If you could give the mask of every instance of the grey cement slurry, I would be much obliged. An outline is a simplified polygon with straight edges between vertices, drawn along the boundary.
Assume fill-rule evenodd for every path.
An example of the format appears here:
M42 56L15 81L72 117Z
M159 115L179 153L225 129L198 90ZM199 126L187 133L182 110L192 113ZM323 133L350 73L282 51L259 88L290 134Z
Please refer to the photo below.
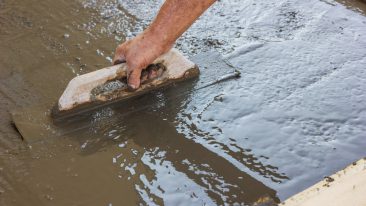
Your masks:
M357 13L334 1L307 1L283 0L279 1L220 1L212 8L179 40L177 45L188 53L197 53L201 51L214 48L224 53L229 60L241 70L243 76L240 81L225 86L219 90L204 91L193 94L192 99L179 114L177 119L180 123L177 129L191 139L223 157L237 167L263 182L268 186L277 190L280 197L284 198L311 185L327 174L331 174L366 154L364 149L366 144L365 138L366 130L365 124L366 74L364 67L366 59L366 41L363 37L366 33L366 17L361 13ZM147 17L137 11L151 7L155 12L160 1L150 4L137 4L123 1L119 3L126 6L132 14L143 20L143 25L153 17L150 13ZM244 150L250 150L249 154L256 156L263 165L273 165L282 176L259 171L262 164L249 163L240 154ZM193 128L206 135L194 134ZM253 165L259 169L252 169L247 165Z
M242 21L246 36L257 35L259 40L251 41L242 40L242 45L235 47L234 51L226 56L242 73L242 79L236 83L225 86L220 92L220 101L215 100L216 92L206 92L203 98L201 93L192 96L192 100L181 114L181 132L228 160L239 168L278 191L279 197L284 198L311 185L325 176L342 168L365 155L366 113L365 101L366 97L366 73L365 69L366 57L366 40L362 37L366 35L366 18L361 14L355 13L336 3L334 6L318 1L259 1L251 5L247 3L242 3ZM240 154L244 148L251 149L249 153L255 155L262 164L275 166L277 172L288 178L284 178L260 172L261 165L254 166L259 170L248 167L248 163ZM192 134L191 129L191 124L203 133L207 133L215 139ZM190 119L186 118L185 114L190 114ZM228 150L234 154L229 154Z
M0 162L5 162L0 179L3 200L9 202L62 205L95 203L100 205L135 204L139 202L150 204L184 205L229 205L255 202L259 197L268 196L278 201L298 192L365 155L366 114L365 101L366 74L364 70L366 51L366 20L363 14L350 10L335 1L323 0L298 1L294 0L260 1L223 0L215 4L177 43L177 47L190 56L209 50L217 50L241 71L242 77L238 80L227 82L200 90L194 89L197 84L191 84L151 94L122 105L120 109L106 108L90 115L92 127L70 138L54 138L31 145L15 141L7 111L2 111L0 147ZM17 8L16 3L0 2L0 9L10 5L11 11L5 9L2 14L15 21L1 22L5 29L0 34L8 38L1 42L3 59L0 87L3 106L8 108L44 103L49 106L53 104L68 81L74 76L109 64L117 43L141 31L152 18L162 1L117 1L109 0L99 1L79 0L85 7L80 8L69 2L42 1L39 5L23 2ZM148 109L133 113L127 112L143 106L147 103L153 105ZM191 92L178 98L169 98L183 89ZM114 122L107 121L121 112L127 114ZM16 59L20 54L27 65ZM48 80L57 73L57 79ZM65 33L69 34L68 39L63 38ZM196 58L197 63L205 58Z

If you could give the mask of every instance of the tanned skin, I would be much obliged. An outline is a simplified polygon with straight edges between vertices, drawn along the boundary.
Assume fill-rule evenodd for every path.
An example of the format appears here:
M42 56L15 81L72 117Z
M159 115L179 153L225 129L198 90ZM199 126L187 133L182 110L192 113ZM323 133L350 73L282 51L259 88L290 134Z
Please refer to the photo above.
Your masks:
M127 62L128 72L128 84L130 89L135 90L140 86L141 71L154 61L159 56L171 49L176 40L201 16L203 12L209 8L216 0L166 0L155 19L154 20L147 29L134 38L123 43L118 46L115 52L113 63L116 64L123 62Z

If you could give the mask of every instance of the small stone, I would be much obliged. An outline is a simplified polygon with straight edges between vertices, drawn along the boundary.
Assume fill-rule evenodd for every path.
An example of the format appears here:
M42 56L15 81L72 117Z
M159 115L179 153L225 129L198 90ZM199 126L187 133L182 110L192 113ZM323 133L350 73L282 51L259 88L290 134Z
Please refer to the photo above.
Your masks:
M70 34L66 33L62 36L66 39L68 39L70 36Z

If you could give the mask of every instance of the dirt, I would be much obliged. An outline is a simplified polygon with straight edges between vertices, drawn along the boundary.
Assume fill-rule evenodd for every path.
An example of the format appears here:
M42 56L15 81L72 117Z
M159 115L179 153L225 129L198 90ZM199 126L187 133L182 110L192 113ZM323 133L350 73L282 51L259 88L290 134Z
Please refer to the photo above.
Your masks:
M111 65L114 50L119 43L141 31L153 17L162 1L90 1L86 0L58 1L51 0L37 1L0 0L0 151L0 205L154 205L234 205L255 204L265 199L269 202L278 202L303 189L357 159L365 156L363 111L364 87L362 70L356 70L364 57L363 40L357 35L363 35L360 25L364 20L365 5L359 1L311 1L320 8L315 8L305 2L289 1L272 2L266 1L220 1L201 18L177 43L177 47L203 66L202 71L216 78L224 75L222 60L215 56L193 56L214 49L225 55L242 73L242 78L198 90L204 79L153 93L128 101L115 108L108 107L94 112L87 117L87 126L83 127L81 119L62 123L63 135L57 133L30 144L23 141L11 122L10 111L36 107L48 110L52 108L70 79L78 75ZM354 70L345 71L347 76L336 76L350 64ZM44 114L39 117L31 113L29 117L43 122ZM38 124L49 132L54 130L47 125ZM343 42L341 49L332 47ZM342 4L353 11L344 9ZM329 20L338 17L337 21Z

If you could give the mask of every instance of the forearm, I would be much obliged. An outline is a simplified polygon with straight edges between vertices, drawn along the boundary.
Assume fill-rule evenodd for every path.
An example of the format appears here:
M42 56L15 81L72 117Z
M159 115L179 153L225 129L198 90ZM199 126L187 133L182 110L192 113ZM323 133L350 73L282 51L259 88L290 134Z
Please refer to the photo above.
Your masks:
M138 88L140 84L141 71L154 61L158 57L169 50L173 45L177 38L183 34L203 12L215 2L215 0L166 0L155 19L145 31L134 38L118 46L116 50L113 62L117 64L122 62L126 62L128 66L128 84L131 90L134 90Z
M172 45L194 22L199 16L213 4L217 0L166 0L155 19L145 31L145 35L152 36L155 41L156 41L157 45L161 45L163 47L168 47Z

